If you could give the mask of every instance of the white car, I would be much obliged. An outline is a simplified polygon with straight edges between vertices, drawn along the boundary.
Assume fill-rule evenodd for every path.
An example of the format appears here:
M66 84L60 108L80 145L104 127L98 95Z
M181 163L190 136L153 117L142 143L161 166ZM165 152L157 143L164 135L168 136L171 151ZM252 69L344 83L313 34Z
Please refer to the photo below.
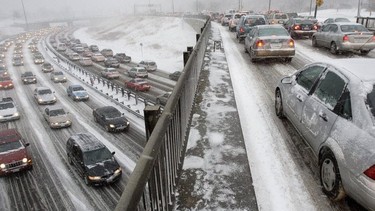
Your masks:
M51 80L55 83L62 83L67 82L67 78L66 77L62 71L55 71L51 72L50 76Z
M65 110L61 107L48 107L46 108L45 109L43 115L45 119L51 128L58 128L69 127L72 125L72 121L69 112L65 112Z
M20 114L15 103L11 97L5 97L7 98L2 98L2 100L0 102L0 122L4 122L9 121L20 119Z
M57 102L57 100L56 96L55 96L53 91L49 88L45 87L36 87L34 91L34 97L38 104L53 104Z

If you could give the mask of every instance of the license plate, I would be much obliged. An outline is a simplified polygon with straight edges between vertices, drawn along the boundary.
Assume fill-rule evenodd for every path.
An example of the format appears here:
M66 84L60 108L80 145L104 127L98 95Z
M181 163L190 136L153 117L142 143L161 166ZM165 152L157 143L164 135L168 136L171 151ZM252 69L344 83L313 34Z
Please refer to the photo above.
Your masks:
M125 126L122 126L120 127L116 128L120 130L125 129Z
M282 44L280 43L272 43L270 44L271 48L273 48L277 49L281 48Z
M309 30L309 27L305 27L304 30Z

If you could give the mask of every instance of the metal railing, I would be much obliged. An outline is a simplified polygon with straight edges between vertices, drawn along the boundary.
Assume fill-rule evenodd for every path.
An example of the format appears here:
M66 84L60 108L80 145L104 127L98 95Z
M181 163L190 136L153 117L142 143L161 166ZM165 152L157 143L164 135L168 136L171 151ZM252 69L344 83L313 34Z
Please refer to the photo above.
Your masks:
M357 17L356 22L361 24L371 31L375 31L375 17Z
M134 170L131 175L122 195L115 210L117 211L152 210L172 210L174 205L175 195L179 177L183 163L191 122L193 105L198 84L206 47L210 33L211 24L208 16L200 16L199 18L204 18L206 21L201 29L201 34L196 36L197 42L194 48L188 48L189 52L184 52L184 60L186 55L189 55L183 71L167 103L159 117L150 135L143 152L138 161Z

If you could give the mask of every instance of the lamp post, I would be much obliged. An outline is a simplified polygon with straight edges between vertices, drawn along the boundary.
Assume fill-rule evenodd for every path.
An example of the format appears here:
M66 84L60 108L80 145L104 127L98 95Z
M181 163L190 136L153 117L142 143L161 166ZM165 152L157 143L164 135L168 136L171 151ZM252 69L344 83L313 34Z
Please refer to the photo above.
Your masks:
M29 29L29 26L26 14L24 5L23 0L21 0L22 5L23 9L24 16L26 25L26 31L30 30Z
M358 0L358 6L357 17L360 17L361 4L361 0Z
M310 1L310 6L309 15L311 15L312 5L313 0Z
M269 0L268 12L269 10L270 12L271 4L271 0Z
M141 49L141 54L143 60L143 45L144 44L140 43Z

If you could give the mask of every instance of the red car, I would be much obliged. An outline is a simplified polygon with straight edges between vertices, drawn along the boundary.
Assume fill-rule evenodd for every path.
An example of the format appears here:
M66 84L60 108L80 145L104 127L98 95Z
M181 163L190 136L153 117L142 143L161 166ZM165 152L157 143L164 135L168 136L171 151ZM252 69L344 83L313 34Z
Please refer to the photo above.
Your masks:
M0 176L6 175L24 170L32 170L32 160L27 150L29 143L25 143L24 140L16 129L8 129L0 131Z
M125 81L125 84L127 88L134 89L136 91L146 91L150 90L151 87L147 81L143 79L138 78L134 78L136 79L133 79L129 81Z
M9 76L3 75L1 76L0 77L0 89L12 89L14 86L12 80Z

